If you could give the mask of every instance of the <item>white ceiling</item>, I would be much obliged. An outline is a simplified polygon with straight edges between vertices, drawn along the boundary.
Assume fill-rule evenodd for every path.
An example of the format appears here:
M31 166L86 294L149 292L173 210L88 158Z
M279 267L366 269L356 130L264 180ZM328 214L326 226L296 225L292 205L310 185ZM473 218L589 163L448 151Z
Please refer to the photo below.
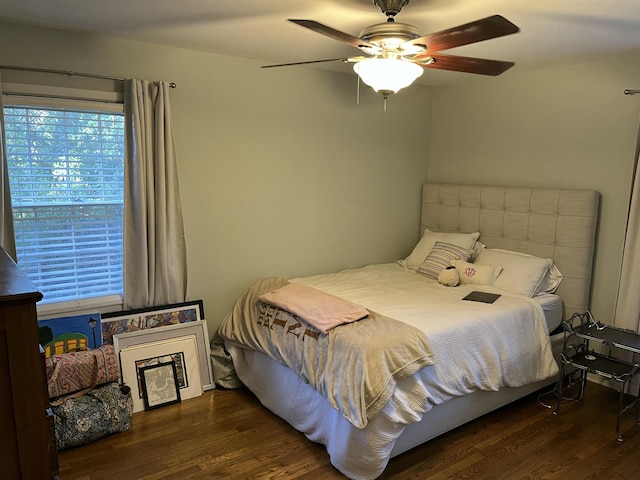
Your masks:
M289 22L287 18L310 19L355 36L366 26L384 22L386 18L371 0L227 0L116 0L100 1L78 0L0 0L0 18L8 20L91 32L148 42L259 60L265 64L283 63L359 55L359 50ZM397 17L397 21L414 25L424 35L499 13L520 27L521 33L450 50L445 53L513 61L517 63L505 76L517 69L530 69L586 61L616 53L640 51L640 0L411 0ZM459 81L471 74L429 70L421 79L422 83L435 85ZM336 62L311 66L297 66L284 68L327 68L349 72L351 65Z

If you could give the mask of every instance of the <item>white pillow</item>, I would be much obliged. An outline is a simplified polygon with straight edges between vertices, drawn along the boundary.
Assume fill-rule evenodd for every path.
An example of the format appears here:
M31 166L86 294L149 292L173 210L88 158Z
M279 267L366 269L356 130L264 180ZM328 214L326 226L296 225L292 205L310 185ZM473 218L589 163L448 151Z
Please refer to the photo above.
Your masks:
M404 264L409 268L414 270L418 270L434 246L436 242L442 242L452 244L467 249L473 249L474 246L479 236L479 232L469 233L457 233L435 232L425 229L422 237L415 247L410 255L404 260Z
M547 273L543 279L534 296L539 295L546 293L555 293L559 286L563 278L563 276L555 264L552 264Z
M559 286L563 278L563 275L554 263L552 263L535 292L533 296L541 295L547 293L555 293ZM520 252L506 250L496 249L494 250L508 252L513 254L531 258L536 258L541 259L538 257ZM475 247L476 251L480 251L478 249L479 242L477 242Z
M497 265L489 265L470 263L463 260L454 260L452 263L458 272L461 284L488 285L494 285L496 280L502 271L502 267Z
M474 248L474 252L470 260L472 263L478 255L481 250L486 248L486 245L482 243L479 241L478 240L475 244Z
M503 267L503 270L494 283L496 287L532 298L543 284L545 277L552 265L552 260L547 258L542 258L507 250L486 248L480 251L475 260L475 264L486 265L499 265Z

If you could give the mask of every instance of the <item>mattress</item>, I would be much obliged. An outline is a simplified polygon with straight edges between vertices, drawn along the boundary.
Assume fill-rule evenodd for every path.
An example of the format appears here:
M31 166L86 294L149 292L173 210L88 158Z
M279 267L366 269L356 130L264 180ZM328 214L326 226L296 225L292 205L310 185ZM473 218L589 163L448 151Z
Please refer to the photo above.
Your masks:
M264 405L303 433L311 440L325 445L333 465L351 479L370 479L378 477L388 462L396 440L407 426L420 421L429 410L454 398L464 396L480 390L490 392L542 382L556 376L558 371L551 349L548 322L555 322L557 317L553 312L557 303L552 296L534 299L486 288L502 295L494 304L460 301L473 290L468 286L446 287L396 264L382 264L325 275L291 279L363 305L383 315L400 320L425 331L433 349L436 364L398 382L394 394L381 411L362 429L355 428L316 391L293 372L264 354L227 342L239 379L253 391Z
M562 300L558 295L550 294L544 294L534 297L532 300L538 303L542 308L549 332L552 332L561 325L563 311Z

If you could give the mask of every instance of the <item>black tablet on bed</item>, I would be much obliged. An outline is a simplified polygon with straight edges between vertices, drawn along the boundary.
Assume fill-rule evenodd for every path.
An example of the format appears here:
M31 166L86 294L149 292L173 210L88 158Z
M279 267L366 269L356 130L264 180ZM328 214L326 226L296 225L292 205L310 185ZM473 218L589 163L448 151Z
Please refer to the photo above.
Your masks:
M484 292L477 291L473 291L466 296L462 298L465 300L474 301L486 303L494 303L500 296L499 294Z

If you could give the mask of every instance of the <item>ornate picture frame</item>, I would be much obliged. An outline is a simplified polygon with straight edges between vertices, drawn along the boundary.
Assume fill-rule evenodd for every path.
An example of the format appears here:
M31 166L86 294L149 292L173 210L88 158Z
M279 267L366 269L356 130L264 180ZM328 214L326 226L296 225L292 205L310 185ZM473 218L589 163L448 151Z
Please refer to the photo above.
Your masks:
M147 308L115 312L103 313L100 319L102 343L113 344L113 335L158 328L163 328L173 325L198 321L204 319L203 300L191 301Z

